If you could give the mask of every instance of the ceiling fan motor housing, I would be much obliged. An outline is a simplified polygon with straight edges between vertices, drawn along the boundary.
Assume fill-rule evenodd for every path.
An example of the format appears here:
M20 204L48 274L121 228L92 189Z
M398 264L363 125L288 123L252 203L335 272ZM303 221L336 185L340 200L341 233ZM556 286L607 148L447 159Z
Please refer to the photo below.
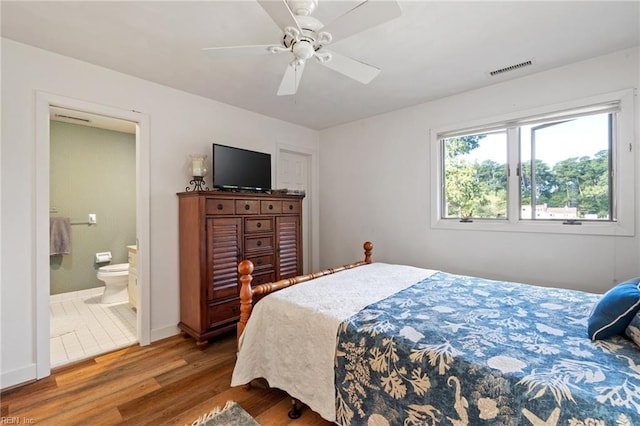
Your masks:
M285 48L290 49L296 58L294 62L299 63L303 62L312 57L314 53L321 49L323 45L331 42L332 38L330 34L322 31L317 32L324 26L319 20L311 16L305 15L297 15L296 20L302 32L301 33L295 29L289 27L285 29L285 35L282 43Z

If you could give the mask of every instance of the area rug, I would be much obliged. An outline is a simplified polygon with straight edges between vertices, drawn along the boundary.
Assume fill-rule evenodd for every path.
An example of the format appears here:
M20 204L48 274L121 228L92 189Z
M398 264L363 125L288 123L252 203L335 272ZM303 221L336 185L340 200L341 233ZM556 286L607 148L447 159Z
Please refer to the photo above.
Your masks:
M223 408L217 407L212 410L208 413L199 417L189 426L260 426L240 405L233 401L228 401Z

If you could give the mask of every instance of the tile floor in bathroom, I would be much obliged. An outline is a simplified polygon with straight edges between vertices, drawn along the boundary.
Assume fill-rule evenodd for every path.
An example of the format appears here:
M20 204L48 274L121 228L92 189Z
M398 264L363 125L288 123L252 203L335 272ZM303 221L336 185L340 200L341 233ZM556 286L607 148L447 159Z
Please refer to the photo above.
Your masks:
M137 343L136 330L136 312L128 303L104 304L100 303L104 287L97 288L50 296L50 346L51 368L53 368L93 356Z

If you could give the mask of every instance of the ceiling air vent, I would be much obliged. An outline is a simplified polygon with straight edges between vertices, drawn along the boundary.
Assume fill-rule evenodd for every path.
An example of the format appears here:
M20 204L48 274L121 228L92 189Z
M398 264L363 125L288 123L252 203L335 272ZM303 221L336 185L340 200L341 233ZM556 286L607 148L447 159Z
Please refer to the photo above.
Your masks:
M528 61L523 62L505 67L500 69L494 70L489 73L491 76L495 76L508 72L523 68L532 65L532 60L528 60Z
M81 121L88 123L89 123L92 121L88 119L75 117L61 114L55 114L55 117L59 118L72 120Z

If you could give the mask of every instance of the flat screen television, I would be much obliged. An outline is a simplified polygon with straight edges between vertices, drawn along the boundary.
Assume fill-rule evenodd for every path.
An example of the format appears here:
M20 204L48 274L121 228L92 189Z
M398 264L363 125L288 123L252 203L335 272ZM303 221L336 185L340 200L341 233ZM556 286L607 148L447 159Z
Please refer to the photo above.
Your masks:
M212 160L213 170L213 187L221 189L265 191L271 189L271 154L222 145L214 143Z

